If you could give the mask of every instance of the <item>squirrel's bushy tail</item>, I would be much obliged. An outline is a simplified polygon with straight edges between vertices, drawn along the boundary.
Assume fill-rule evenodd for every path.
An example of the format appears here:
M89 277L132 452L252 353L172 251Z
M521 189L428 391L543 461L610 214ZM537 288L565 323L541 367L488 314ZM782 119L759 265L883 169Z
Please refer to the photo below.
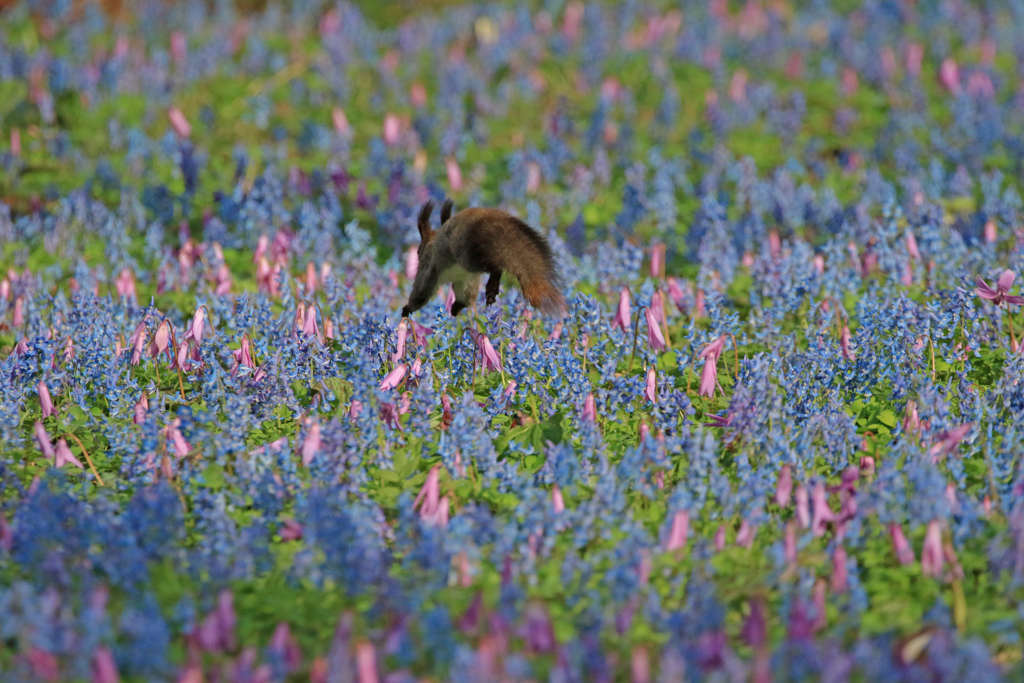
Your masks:
M556 316L562 314L566 308L566 301L561 289L561 284L552 252L547 241L540 233L517 218L510 217L511 227L522 236L519 246L520 251L515 252L510 261L508 270L518 279L524 298L536 309L545 314Z

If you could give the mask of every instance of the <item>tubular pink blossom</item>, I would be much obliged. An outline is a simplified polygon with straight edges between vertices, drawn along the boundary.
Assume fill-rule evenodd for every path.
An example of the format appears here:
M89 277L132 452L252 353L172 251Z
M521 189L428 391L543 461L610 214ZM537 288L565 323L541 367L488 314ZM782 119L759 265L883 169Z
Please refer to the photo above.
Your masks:
M111 652L106 646L100 646L95 651L92 664L92 676L91 683L119 683L119 677L115 661Z
M736 542L739 546L749 549L752 545L756 536L757 526L752 524L748 520L743 520L737 535Z
M241 343L240 348L232 352L236 362L236 371L239 366L243 366L251 369L255 369L255 363L252 355L250 342L248 336L243 336Z
M585 400L582 415L582 422L596 422L596 403L592 392L588 394Z
M392 146L398 143L400 135L400 121L397 115L388 112L385 116L383 124L383 140L388 146Z
M135 279L133 273L128 268L124 268L117 277L115 281L115 288L120 297L137 298L136 285Z
M350 126L344 110L340 107L335 107L332 111L332 122L335 129L339 135L346 136L350 133Z
M612 324L613 328L618 327L624 331L628 331L631 324L631 299L629 290L626 286L620 292L619 303Z
M652 367L647 370L647 375L644 396L653 403L657 403L656 380L656 369Z
M10 135L11 154L16 158L20 158L22 151L21 134L19 128L12 128Z
M905 235L907 250L910 257L919 261L922 259L914 233L910 229L906 229Z
M312 463L315 455L319 450L321 445L321 429L319 423L313 422L310 426L305 439L301 452L303 465L308 466Z
M405 376L408 368L405 364L398 364L392 371L388 373L379 385L380 390L384 391L393 389L397 387Z
M34 427L34 435L41 451L46 458L51 460L55 459L55 453L49 436L45 429L44 424L40 421L36 421Z
M192 128L186 117L178 107L172 107L168 112L168 117L172 127L178 136L186 139L190 137Z
M801 485L796 489L795 496L797 518L803 528L808 528L811 524L811 519L808 493L805 486Z
M798 556L796 532L796 525L793 521L787 522L784 539L784 556L787 564L791 566L796 565L798 561Z
M650 683L650 666L648 653L645 647L638 645L633 648L631 656L631 667L632 683Z
M959 95L961 91L959 68L956 61L953 58L949 57L944 59L940 67L939 78L941 85L953 95Z
M667 280L668 294L675 305L680 311L683 311L685 307L685 294L677 279L673 277L669 277Z
M788 507L793 487L792 468L789 464L785 464L781 469L778 477L775 498L776 503L781 507Z
M974 422L969 422L942 432L938 441L928 451L935 461L955 451L961 442L970 432L973 428Z
M413 510L422 502L422 506L420 512L422 518L433 517L437 511L440 499L439 478L441 465L434 465L429 472L427 477L422 487L413 504Z
M709 397L713 396L717 383L717 370L716 357L710 355L705 361L702 371L698 393L702 397Z
M987 244L993 244L998 240L998 233L996 223L990 219L985 223L983 235Z
M156 332L147 350L147 352L151 358L155 358L168 350L169 346L170 330L170 324L166 319L159 324Z
M921 557L921 568L923 573L928 576L937 577L941 576L944 564L941 529L939 520L932 520L928 525Z
M14 327L19 328L24 324L24 297L16 297L14 305L14 309L12 315L12 323Z
M41 404L42 416L44 418L57 415L58 411L54 406L47 385L41 380L37 386L37 390Z
M666 541L665 551L670 552L683 549L687 543L689 527L689 511L685 510L677 510L674 515L669 535Z
M649 307L645 309L645 315L648 326L648 341L654 351L662 351L666 346L665 339L658 323L651 309Z
M650 267L651 277L657 279L663 277L664 273L666 246L664 243L658 243L652 247Z
M173 445L174 451L178 458L185 457L192 449L191 445L184 438L178 426L179 420L177 419L167 428L168 437Z
M453 306L456 300L456 298L453 287L449 286L447 295L445 299L444 307L446 312L450 314Z
M448 157L445 162L448 181L450 187L453 192L461 192L463 188L463 182L462 173L457 161L454 157Z
M377 654L372 643L365 640L358 643L355 647L355 667L358 677L358 683L378 683L377 674Z
M848 582L847 555L844 545L838 544L835 549L833 555L831 584L833 592L840 593L848 591Z
M316 318L316 307L311 305L307 308L302 330L304 335L308 337L313 337L320 338L320 334Z
M418 270L419 260L418 250L416 246L412 246L406 251L405 264L405 274L407 279L413 280Z
M476 337L477 344L483 359L483 369L486 371L493 370L502 371L502 366L501 359L486 335L478 334Z
M563 495L557 484L554 484L552 490L552 507L555 514L561 514L565 509L565 505Z
M535 162L529 162L527 165L527 185L526 187L527 193L532 194L536 193L540 186L541 182L540 166Z
M76 458L70 449L65 439L62 438L57 441L55 452L55 467L60 468L67 464L73 465L79 469L85 468L80 461Z
M714 546L717 552L721 552L725 549L726 541L726 528L725 524L720 524L716 531L714 539Z
M195 342L197 347L201 345L203 333L205 328L205 308L201 306L196 309L189 327L183 338L185 340L191 340Z
M812 525L812 532L814 536L819 537L824 534L826 523L835 521L835 516L828 504L827 499L827 493L824 484L819 482L812 491L813 514Z
M897 559L901 565L906 566L912 565L915 561L914 553L904 534L901 525L893 523L889 525L888 529Z

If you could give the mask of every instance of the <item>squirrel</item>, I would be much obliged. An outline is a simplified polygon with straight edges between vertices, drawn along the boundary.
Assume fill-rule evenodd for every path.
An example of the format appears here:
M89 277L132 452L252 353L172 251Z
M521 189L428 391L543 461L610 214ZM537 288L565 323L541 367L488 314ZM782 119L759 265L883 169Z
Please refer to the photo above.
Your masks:
M528 302L542 312L555 315L565 310L565 299L560 289L560 279L550 247L544 237L520 219L497 209L481 208L466 208L452 216L453 202L448 198L441 207L441 227L434 231L429 224L434 204L428 200L422 207L417 218L421 242L418 248L419 264L408 302L402 310L402 316L406 317L425 306L440 284L452 283L456 299L450 311L453 317L475 301L483 274L489 275L486 287L486 306L494 302L498 296L502 272L507 271L518 279L521 291Z

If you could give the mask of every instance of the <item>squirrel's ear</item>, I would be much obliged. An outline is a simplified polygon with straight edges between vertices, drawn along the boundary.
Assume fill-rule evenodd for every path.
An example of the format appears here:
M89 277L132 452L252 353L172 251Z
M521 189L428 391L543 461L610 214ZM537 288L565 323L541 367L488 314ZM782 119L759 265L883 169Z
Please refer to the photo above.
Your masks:
M430 219L433 209L433 202L429 200L421 207L418 217L417 224L421 239L421 241L426 242L430 239L432 231L430 224Z
M450 198L446 198L446 199L442 206L440 215L441 225L443 226L449 219L453 211L453 203Z

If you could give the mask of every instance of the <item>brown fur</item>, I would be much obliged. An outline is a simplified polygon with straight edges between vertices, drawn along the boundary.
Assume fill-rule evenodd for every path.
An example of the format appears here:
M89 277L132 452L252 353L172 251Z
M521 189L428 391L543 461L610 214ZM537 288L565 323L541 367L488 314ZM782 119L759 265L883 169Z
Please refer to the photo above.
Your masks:
M541 312L555 315L565 309L565 300L560 288L560 280L551 250L545 238L521 220L500 210L484 208L468 208L451 216L451 200L445 202L440 214L444 222L439 230L430 229L430 218L433 208L432 202L427 202L419 213L418 226L421 237L419 270L403 314L407 315L424 306L444 277L463 277L456 289L456 303L452 315L475 302L479 284L475 278L483 274L490 275L485 292L488 306L498 297L501 274L506 271L517 278L526 300Z

